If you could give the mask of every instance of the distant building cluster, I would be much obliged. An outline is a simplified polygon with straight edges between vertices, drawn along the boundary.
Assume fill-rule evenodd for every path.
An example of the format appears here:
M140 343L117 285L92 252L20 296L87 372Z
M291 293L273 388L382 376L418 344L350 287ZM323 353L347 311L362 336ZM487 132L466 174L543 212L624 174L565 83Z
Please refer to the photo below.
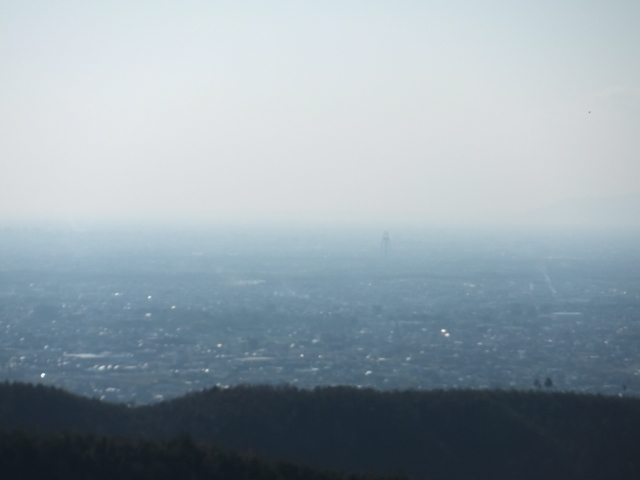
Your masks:
M640 284L634 275L592 273L599 265L581 261L520 259L505 260L489 256L404 258L397 253L383 261L378 257L240 257L200 255L164 258L124 255L120 257L83 259L79 267L62 262L60 268L27 263L3 269L0 287L0 376L5 379L47 383L109 401L149 403L211 386L250 383L291 384L303 387L344 384L383 389L485 388L549 388L618 395L639 393Z

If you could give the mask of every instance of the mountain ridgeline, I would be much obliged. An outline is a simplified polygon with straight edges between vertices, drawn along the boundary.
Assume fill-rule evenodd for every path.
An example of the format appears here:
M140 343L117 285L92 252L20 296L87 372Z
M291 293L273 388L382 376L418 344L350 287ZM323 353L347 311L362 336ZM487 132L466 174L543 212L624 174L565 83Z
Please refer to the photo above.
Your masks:
M126 442L158 442L160 453L171 449L166 442L182 436L202 448L218 448L250 457L290 461L318 468L355 472L397 473L424 479L560 479L639 478L640 469L640 399L538 391L466 390L402 391L385 392L349 387L327 387L305 390L288 387L258 386L217 387L156 404L137 407L107 403L79 396L51 387L18 383L0 384L0 426L4 432L21 431L29 438L48 438L61 432L70 434L96 435L108 438L127 438ZM203 450L199 455L208 458L212 455ZM274 473L274 478L291 478Z

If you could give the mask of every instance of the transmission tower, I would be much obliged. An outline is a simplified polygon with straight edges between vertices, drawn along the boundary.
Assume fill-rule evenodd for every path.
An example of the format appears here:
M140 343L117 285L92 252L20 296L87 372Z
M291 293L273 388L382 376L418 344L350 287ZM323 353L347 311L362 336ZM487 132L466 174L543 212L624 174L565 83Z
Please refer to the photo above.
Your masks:
M390 249L390 236L388 231L384 231L381 244L383 252L385 258L387 257Z

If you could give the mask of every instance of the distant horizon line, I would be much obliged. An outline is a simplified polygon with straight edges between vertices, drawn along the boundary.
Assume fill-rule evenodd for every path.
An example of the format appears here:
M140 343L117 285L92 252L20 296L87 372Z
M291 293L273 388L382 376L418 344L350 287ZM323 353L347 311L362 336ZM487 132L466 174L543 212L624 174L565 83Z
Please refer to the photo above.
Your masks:
M640 228L640 193L581 197L568 197L539 207L527 209L520 212L501 212L461 211L447 214L432 212L420 213L414 210L405 212L389 211L374 212L340 211L309 212L299 211L268 212L246 211L225 214L200 211L161 213L157 211L117 212L65 212L61 211L44 213L28 212L14 213L0 212L0 227L39 227L80 229L101 227L124 228L132 227L147 228L179 227L184 228L204 228L226 226L257 228L268 227L292 227L313 228L318 227L341 228L347 227L388 229L397 228L456 228L463 227L484 228L507 227L623 227Z
M619 230L640 231L640 221L633 222L613 219L602 221L577 219L573 221L558 219L549 220L525 218L484 220L480 218L473 219L425 220L421 221L409 220L396 220L388 221L360 219L356 220L338 219L305 219L287 218L265 219L230 219L167 217L144 217L88 216L76 217L72 220L57 218L15 218L0 217L0 229L30 229L50 231L64 231L80 233L98 231L170 231L174 230L195 231L205 231L213 229L248 230L262 231L267 230L336 231L379 231L381 236L388 230L392 237L395 232L409 230L466 231L519 230L555 231L574 230Z

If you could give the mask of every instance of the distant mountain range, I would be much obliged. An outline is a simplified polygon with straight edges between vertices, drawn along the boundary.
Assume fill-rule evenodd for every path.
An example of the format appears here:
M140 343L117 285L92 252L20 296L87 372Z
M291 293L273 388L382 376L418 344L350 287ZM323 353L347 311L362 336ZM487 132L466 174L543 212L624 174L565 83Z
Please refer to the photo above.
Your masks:
M618 196L569 198L538 209L531 210L522 215L520 220L529 223L535 223L555 225L582 226L614 226L640 228L640 195L620 195Z

